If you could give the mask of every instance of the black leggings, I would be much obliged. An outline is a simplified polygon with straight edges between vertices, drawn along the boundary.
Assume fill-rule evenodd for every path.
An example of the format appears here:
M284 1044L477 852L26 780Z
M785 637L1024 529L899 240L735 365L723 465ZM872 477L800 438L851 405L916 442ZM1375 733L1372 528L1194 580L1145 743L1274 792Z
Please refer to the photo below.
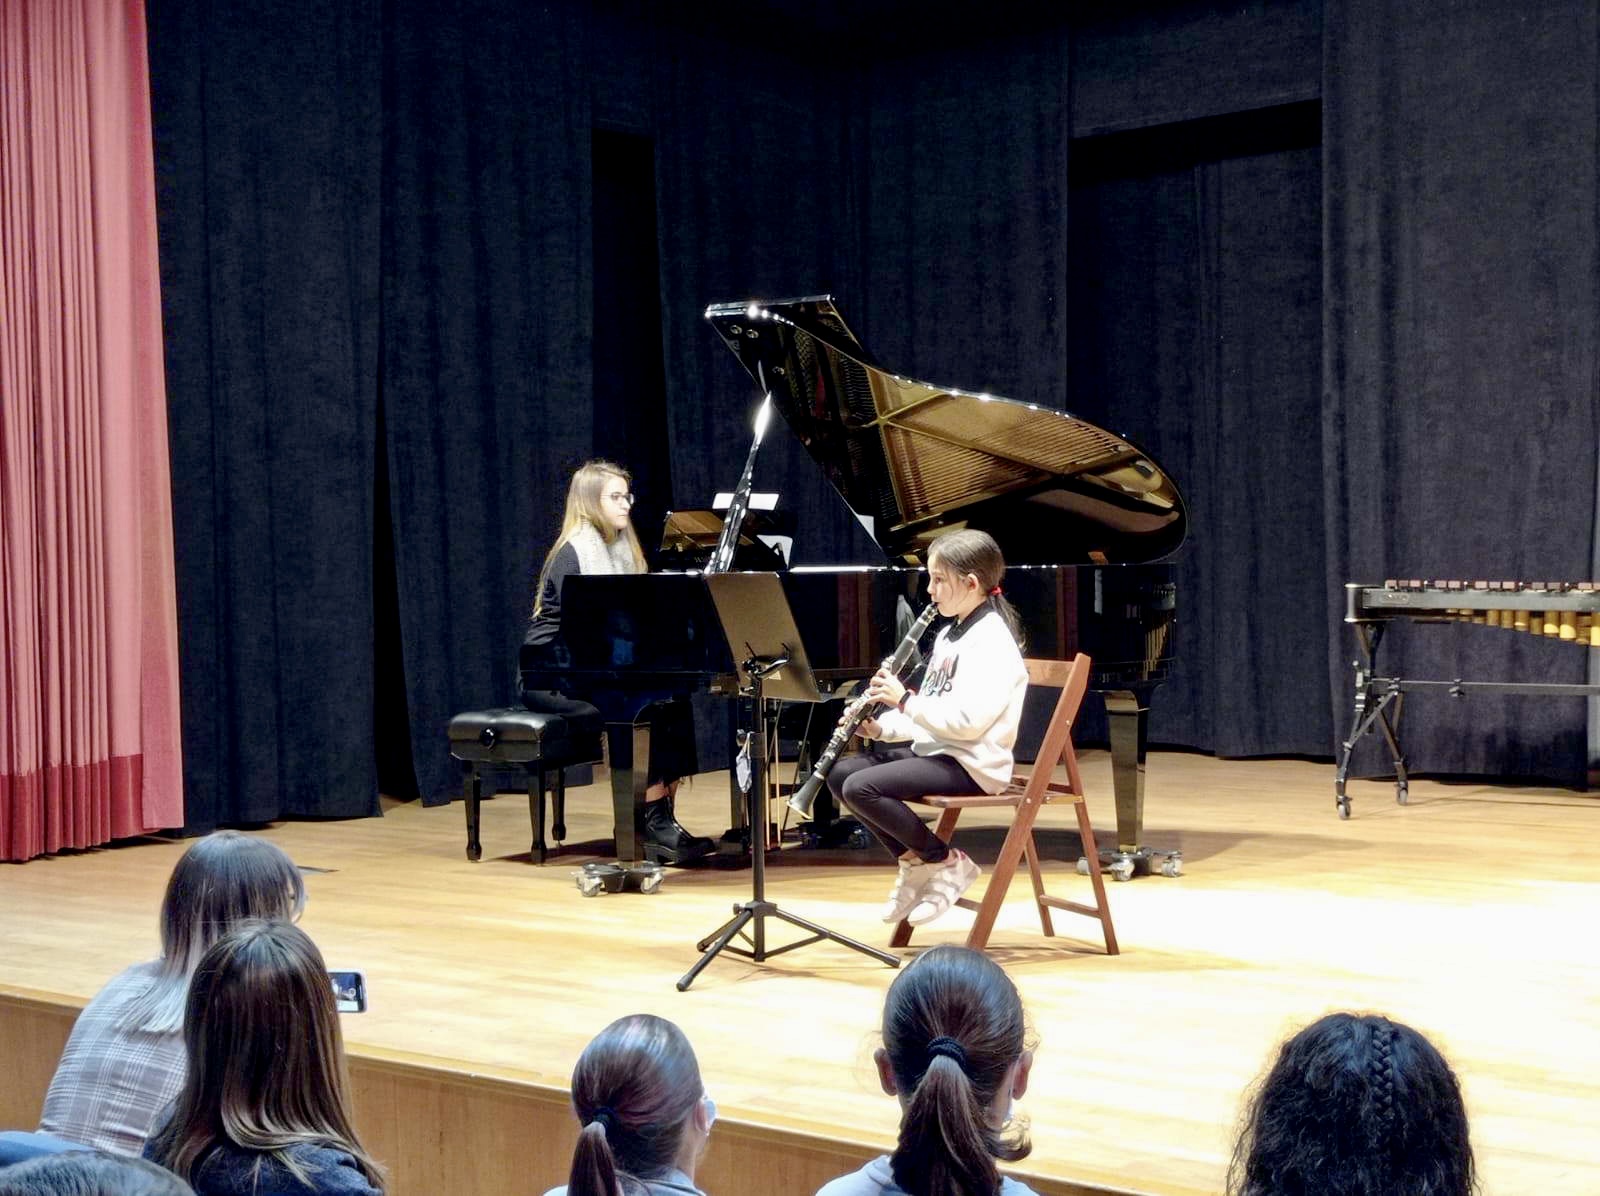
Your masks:
M828 773L827 783L834 796L856 816L897 859L909 850L928 863L940 862L949 856L950 848L925 825L920 817L905 803L907 799L933 795L979 795L983 790L959 762L947 755L916 756L909 747L881 748L840 759Z

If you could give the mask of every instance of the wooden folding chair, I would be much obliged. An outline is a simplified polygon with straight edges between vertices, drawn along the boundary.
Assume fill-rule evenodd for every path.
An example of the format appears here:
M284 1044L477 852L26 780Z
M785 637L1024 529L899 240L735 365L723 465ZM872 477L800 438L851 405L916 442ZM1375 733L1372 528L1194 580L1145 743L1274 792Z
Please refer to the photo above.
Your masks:
M962 898L956 904L977 913L966 946L980 950L985 947L1016 870L1019 858L1026 858L1044 935L1054 936L1050 909L1060 909L1098 920L1108 955L1120 953L1108 905L1104 882L1097 864L1099 858L1071 736L1073 723L1088 685L1091 659L1080 652L1072 661L1026 659L1030 684L1060 689L1060 695L1032 769L1015 771L1010 786L1000 794L972 796L929 796L916 800L943 811L934 833L948 843L962 811L967 808L1012 806L1016 813L992 870L982 900ZM1091 906L1049 895L1045 890L1033 828L1041 806L1064 797L1070 798L1075 809L1084 858L1091 860L1090 877L1096 904ZM892 932L891 947L908 945L914 928L903 919ZM1067 778L1065 784L1050 780L1057 762L1064 762Z

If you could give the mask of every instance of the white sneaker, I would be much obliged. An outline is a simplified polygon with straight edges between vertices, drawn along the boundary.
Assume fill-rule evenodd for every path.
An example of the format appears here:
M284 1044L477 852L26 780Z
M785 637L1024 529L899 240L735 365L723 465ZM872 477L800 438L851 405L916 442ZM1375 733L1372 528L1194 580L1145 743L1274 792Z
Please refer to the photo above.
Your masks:
M922 896L924 885L936 871L943 867L943 862L932 864L919 862L914 864L901 860L896 879L883 910L882 921L891 924L901 921Z
M937 870L925 880L917 900L906 919L912 926L920 926L932 921L946 913L977 879L981 871L965 852L954 849L946 860L935 866Z

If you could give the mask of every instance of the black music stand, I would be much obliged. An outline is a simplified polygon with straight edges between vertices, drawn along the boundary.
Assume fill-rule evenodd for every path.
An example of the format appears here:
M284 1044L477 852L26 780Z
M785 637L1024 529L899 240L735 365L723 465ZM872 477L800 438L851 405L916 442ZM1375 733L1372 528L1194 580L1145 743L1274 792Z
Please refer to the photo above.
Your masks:
M721 573L704 577L739 671L741 707L746 727L741 733L742 748L735 769L745 794L752 855L752 899L734 906L732 918L695 945L703 955L677 983L678 991L686 991L706 965L724 949L757 962L823 940L835 942L898 968L899 957L841 935L784 910L765 897L765 792L766 746L761 717L766 697L815 702L822 700L778 574L766 573ZM811 936L770 950L766 945L765 920L774 917L809 932ZM743 937L747 947L733 945L735 937Z

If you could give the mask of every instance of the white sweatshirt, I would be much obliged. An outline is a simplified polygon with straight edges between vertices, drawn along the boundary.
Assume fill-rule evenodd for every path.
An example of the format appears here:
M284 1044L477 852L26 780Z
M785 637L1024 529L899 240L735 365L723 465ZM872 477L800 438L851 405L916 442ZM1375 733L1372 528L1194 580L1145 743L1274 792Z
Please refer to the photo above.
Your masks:
M887 710L877 717L885 741L909 740L916 755L948 754L960 763L986 793L1000 793L1009 784L1013 769L1013 753L1028 681L1022 656L1003 617L991 605L980 609L959 626L947 625L937 634L920 690L908 696L902 711Z

